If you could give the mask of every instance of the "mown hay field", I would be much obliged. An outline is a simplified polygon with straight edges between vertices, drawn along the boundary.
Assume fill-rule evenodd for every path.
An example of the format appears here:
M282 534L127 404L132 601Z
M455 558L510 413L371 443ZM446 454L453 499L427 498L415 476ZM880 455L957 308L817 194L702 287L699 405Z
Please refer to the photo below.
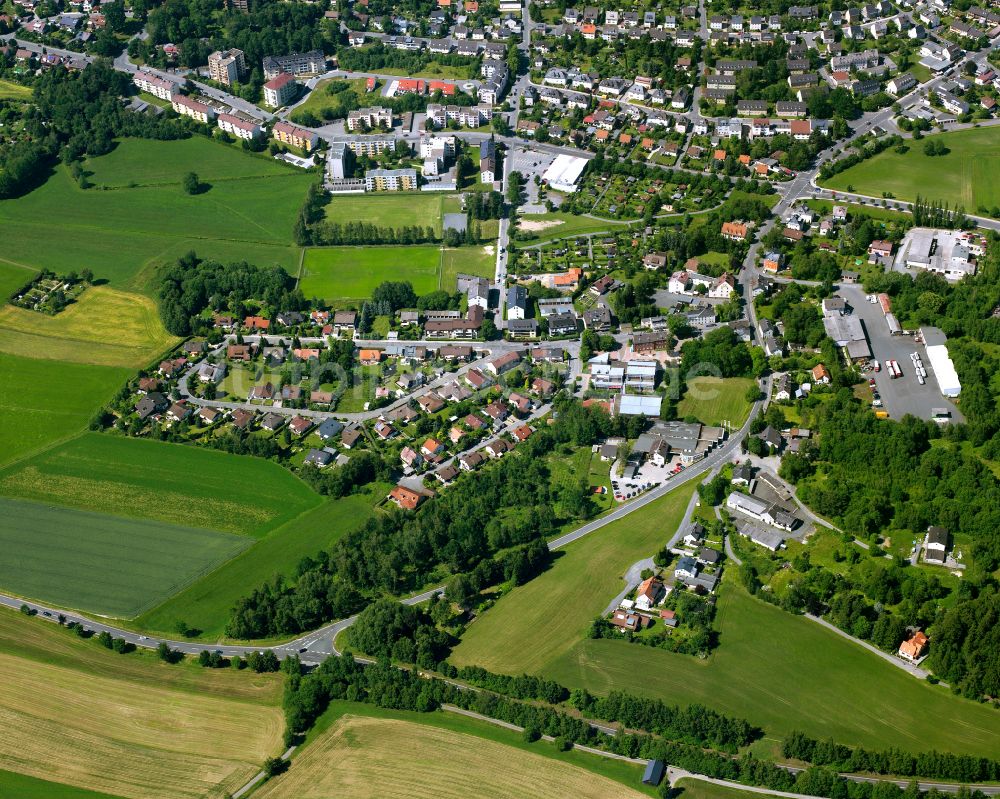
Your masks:
M0 741L0 769L132 799L221 797L243 785L266 757L279 753L284 719L279 708L196 694L156 685L85 673L0 652L0 723L5 731Z
M146 365L178 341L166 331L159 317L155 303L147 297L102 286L95 286L86 289L75 302L58 314L51 316L7 304L0 311L0 351L34 358L58 360L66 362L138 368Z
M265 784L255 795L261 799L369 799L406 796L412 799L466 799L470 796L513 797L520 799L545 799L570 796L579 799L638 799L644 795L620 783L564 762L473 735L397 719L344 715L306 748L286 774Z

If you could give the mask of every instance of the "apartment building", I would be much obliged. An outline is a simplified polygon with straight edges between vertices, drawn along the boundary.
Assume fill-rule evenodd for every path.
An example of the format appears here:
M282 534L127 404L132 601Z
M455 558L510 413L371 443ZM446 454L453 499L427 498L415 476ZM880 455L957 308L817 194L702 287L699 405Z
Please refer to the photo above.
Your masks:
M152 95L160 99L167 100L172 102L179 93L179 87L177 83L140 70L134 76L133 80L135 85L139 90Z
M353 132L381 128L391 129L393 125L393 113L391 109L378 106L359 109L349 112L346 122L347 130Z
M366 191L414 191L418 189L417 173L415 169L409 168L402 169L376 169L365 171L365 183Z
M495 141L491 138L483 141L480 146L480 164L481 182L491 184L496 180L496 169L497 165Z
M273 137L280 142L305 151L309 151L315 148L319 142L319 136L313 132L297 127L285 121L279 121L274 124L272 131Z
M332 142L329 148L327 158L327 170L330 178L336 180L343 180L353 173L353 165L354 153L345 142Z
M206 124L215 119L216 113L211 107L193 98L182 95L176 95L172 101L172 108L176 113L192 118L201 123Z
M375 156L387 150L396 150L396 138L392 136L363 136L352 139L347 142L348 146L353 151L355 155L365 155L369 157Z
M279 108L291 102L297 94L299 85L293 76L287 73L282 73L264 84L263 88L265 104L273 108Z
M268 56L263 59L262 64L265 79L270 80L281 74L289 74L295 76L316 74L323 73L326 69L326 58L320 50L313 50L305 53L295 53L277 56Z
M228 87L239 82L247 72L245 56L242 50L234 48L228 50L216 51L209 55L208 60L209 72L211 79Z
M223 113L218 115L217 123L219 128L225 132L238 138L245 140L252 140L261 135L262 131L261 125L257 122L246 119L233 114Z

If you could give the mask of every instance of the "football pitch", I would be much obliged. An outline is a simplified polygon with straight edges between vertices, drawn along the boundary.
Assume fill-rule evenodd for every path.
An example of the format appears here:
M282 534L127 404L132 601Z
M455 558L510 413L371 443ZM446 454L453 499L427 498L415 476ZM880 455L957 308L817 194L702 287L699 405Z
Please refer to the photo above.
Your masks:
M253 540L247 537L148 520L139 520L0 497L0 545L5 555L0 561L0 585L17 595L44 599L57 605L127 619L158 603L249 546Z

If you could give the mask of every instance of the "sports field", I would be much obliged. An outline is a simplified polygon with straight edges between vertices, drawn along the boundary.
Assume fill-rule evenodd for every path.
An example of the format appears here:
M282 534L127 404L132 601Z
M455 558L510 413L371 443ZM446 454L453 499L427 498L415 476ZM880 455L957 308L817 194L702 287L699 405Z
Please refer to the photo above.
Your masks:
M92 433L85 434L0 472L0 494L80 509L259 537L321 502L320 497L290 472L273 462L194 447Z
M442 228L442 217L446 204L453 205L453 195L439 192L382 193L332 196L325 208L325 216L328 221L344 224L351 222L364 222L387 228L399 228L405 226L431 227L439 236Z
M584 637L591 622L623 588L622 576L632 564L650 556L669 539L681 521L693 491L693 486L685 486L568 546L547 572L501 598L496 605L469 626L451 659L457 666L475 664L491 670L504 672L512 668L524 673L537 674L548 664L571 648Z
M155 303L147 296L116 290L105 285L86 288L76 301L54 317L10 305L0 308L0 351L37 358L110 366L138 368L144 366L178 342L163 327Z
M310 248L306 253L299 287L307 298L318 297L333 303L348 301L358 302L370 297L374 288L384 281L409 281L418 296L438 289L441 252L437 246L387 247L357 247Z
M303 750L287 773L265 784L255 795L264 799L325 799L334 795L341 799L366 799L375 795L419 799L466 799L470 796L513 797L520 799L545 799L570 796L582 799L639 799L645 795L617 781L545 755L464 732L398 718L344 714ZM641 776L634 766L636 785ZM552 746L541 742L537 748Z
M251 545L251 538L153 521L132 519L0 497L0 548L5 553L0 563L0 587L16 595L40 599L62 606L114 617L130 618L174 594L181 588Z
M983 206L987 213L1000 204L1000 133L993 126L928 136L922 141L906 141L910 149L903 155L891 148L821 183L825 188L845 191L850 184L855 192L877 197L888 191L897 198L913 201L919 193L924 199L946 201L953 206L962 205L968 213L979 213L978 209ZM942 142L949 150L946 155L930 156L924 154L923 146L926 141Z
M751 403L746 400L747 389L755 382L749 378L719 378L703 376L690 379L685 395L677 407L678 418L684 418L689 415L694 415L705 425L717 425L723 421L728 421L733 427L738 428L742 425L750 411Z
M142 139L121 139L110 154L85 160L84 165L89 181L96 186L113 187L145 186L171 184L179 186L187 173L194 171L204 183L239 180L251 177L301 176L301 171L265 154L253 154L196 135L188 139L161 141Z
M372 515L375 504L383 499L389 487L377 483L369 493L353 495L319 505L281 526L249 549L135 620L135 627L148 631L172 632L178 619L201 631L201 639L215 640L221 637L232 607L238 599L276 574L292 577L296 566L303 557L312 556L330 546L345 534L358 527Z
M155 265L171 261L193 249L201 256L230 261L244 260L262 265L280 264L293 274L297 267L299 250L291 244L293 224L312 176L288 169L267 176L215 182L208 179L212 169L220 170L233 156L248 159L247 170L270 169L272 164L214 143L193 139L182 142L141 142L150 164L161 164L155 177L167 182L163 185L105 190L95 187L83 191L61 165L44 185L24 197L0 202L0 226L4 231L4 259L31 268L49 268L57 273L90 268L98 278L106 278L115 287L142 291L148 287ZM162 157L162 147L176 155L179 148L191 148L188 161L200 157L210 190L195 196L186 195L178 184L187 170ZM89 161L91 170L109 181L120 179L134 159L136 149L129 147ZM203 156L202 148L207 145L222 151L215 159Z
M128 369L75 364L19 357L0 352L0 466L83 430L97 409L110 398L131 373Z
M280 752L283 717L278 707L195 693L157 684L154 678L136 682L120 676L111 677L12 655L5 650L0 656L0 713L5 733L0 742L0 769L133 799L221 796L238 788L258 770L261 761Z

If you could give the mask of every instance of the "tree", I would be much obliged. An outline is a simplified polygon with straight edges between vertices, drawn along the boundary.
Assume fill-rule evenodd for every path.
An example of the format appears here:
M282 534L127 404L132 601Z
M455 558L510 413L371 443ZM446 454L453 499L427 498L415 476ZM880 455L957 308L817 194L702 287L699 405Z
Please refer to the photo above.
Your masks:
M464 609L468 609L473 599L477 596L477 592L468 576L461 573L456 575L448 582L445 593L446 599Z
M190 195L196 195L202 191L202 185L197 174L193 171L186 174L183 179L182 185L185 192Z

